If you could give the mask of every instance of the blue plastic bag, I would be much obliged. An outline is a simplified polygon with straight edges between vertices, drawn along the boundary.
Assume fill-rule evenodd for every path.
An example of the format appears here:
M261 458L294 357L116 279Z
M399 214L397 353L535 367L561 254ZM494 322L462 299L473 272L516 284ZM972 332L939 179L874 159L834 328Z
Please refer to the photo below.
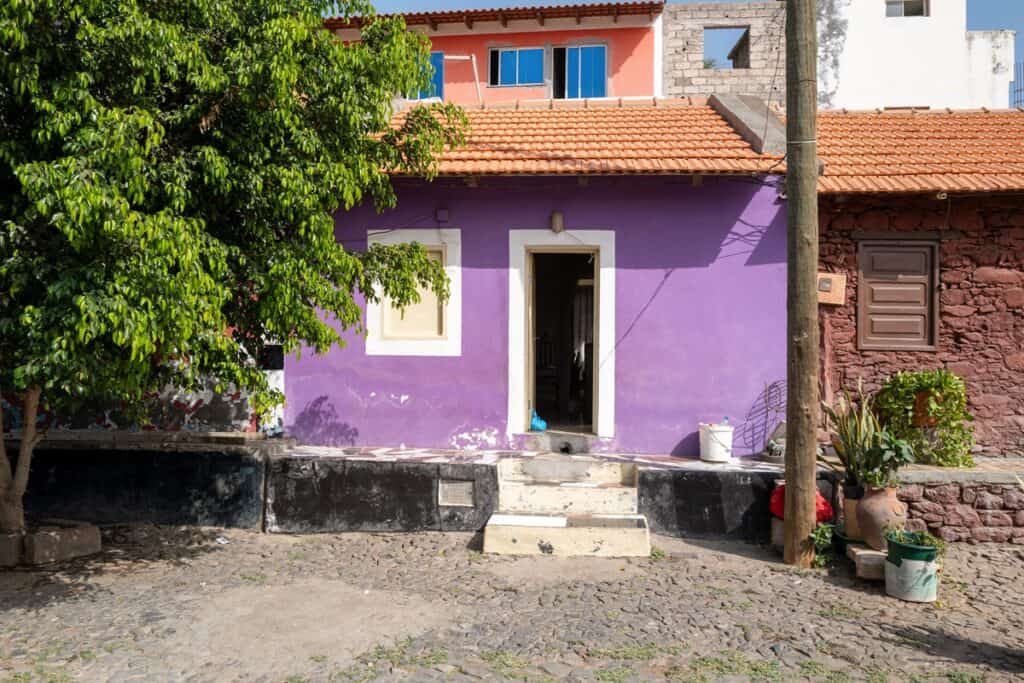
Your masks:
M539 416L535 410L532 413L530 424L530 431L543 432L547 430L548 426L547 422Z

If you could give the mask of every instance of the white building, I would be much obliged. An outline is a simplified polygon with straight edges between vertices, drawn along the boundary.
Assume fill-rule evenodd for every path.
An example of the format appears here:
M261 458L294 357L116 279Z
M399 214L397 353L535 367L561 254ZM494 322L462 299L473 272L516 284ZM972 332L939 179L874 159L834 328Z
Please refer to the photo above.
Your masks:
M1009 85L1013 78L1015 31L967 31L967 0L840 0L833 3L840 25L845 22L844 38L835 42L837 60L822 64L821 89L829 107L857 109L892 107L971 108L1007 108L1009 104Z

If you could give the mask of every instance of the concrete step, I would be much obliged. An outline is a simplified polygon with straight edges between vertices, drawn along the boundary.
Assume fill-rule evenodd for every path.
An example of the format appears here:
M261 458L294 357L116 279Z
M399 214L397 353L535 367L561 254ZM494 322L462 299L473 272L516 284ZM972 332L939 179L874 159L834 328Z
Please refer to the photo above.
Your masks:
M549 515L629 515L638 513L638 489L634 486L624 486L620 484L595 484L583 482L554 482L532 483L499 480L499 492L498 511L505 513L519 513Z
M571 483L616 484L631 486L637 486L638 467L632 463L622 463L585 456L570 456L558 454L546 454L528 458L509 458L499 461L498 472L500 481L528 483Z
M484 552L511 555L534 555L608 557L646 557L650 555L650 541L646 518L642 515L562 515L506 514L499 513L491 516L484 530Z
M563 432L551 430L543 432L530 432L522 436L524 440L523 445L526 450L564 454L577 454L589 452L591 435L574 432Z

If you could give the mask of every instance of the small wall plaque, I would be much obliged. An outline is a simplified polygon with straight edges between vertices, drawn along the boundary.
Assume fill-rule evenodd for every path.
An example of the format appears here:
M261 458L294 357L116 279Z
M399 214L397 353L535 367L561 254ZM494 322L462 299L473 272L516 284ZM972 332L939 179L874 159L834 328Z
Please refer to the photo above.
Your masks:
M817 284L818 300L819 304L830 305L841 305L845 303L847 277L845 274L833 273L818 273L817 278Z
M461 480L448 480L442 479L439 483L438 494L440 506L461 507L474 507L474 482Z

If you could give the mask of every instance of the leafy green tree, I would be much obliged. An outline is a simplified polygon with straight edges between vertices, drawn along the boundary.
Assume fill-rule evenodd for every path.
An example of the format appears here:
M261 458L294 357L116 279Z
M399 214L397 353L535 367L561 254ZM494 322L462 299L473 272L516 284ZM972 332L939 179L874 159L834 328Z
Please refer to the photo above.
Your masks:
M6 0L0 4L0 388L23 396L24 420L18 458L8 457L0 438L0 531L18 531L24 527L23 506L41 399L58 414L107 401L137 402L143 395L171 384L190 390L207 381L248 391L257 411L281 402L253 361L265 343L281 343L289 353L304 347L321 353L342 342L342 329L361 330L357 293L373 300L382 294L403 306L417 300L420 286L447 295L444 271L417 244L349 254L335 241L333 212L369 200L384 208L396 203L390 179L393 174L432 176L439 152L464 140L465 116L453 106L414 107L393 122L393 94L420 90L429 83L428 44L397 20L377 20L365 29L362 43L345 44L322 28L322 16L372 13L367 0Z

